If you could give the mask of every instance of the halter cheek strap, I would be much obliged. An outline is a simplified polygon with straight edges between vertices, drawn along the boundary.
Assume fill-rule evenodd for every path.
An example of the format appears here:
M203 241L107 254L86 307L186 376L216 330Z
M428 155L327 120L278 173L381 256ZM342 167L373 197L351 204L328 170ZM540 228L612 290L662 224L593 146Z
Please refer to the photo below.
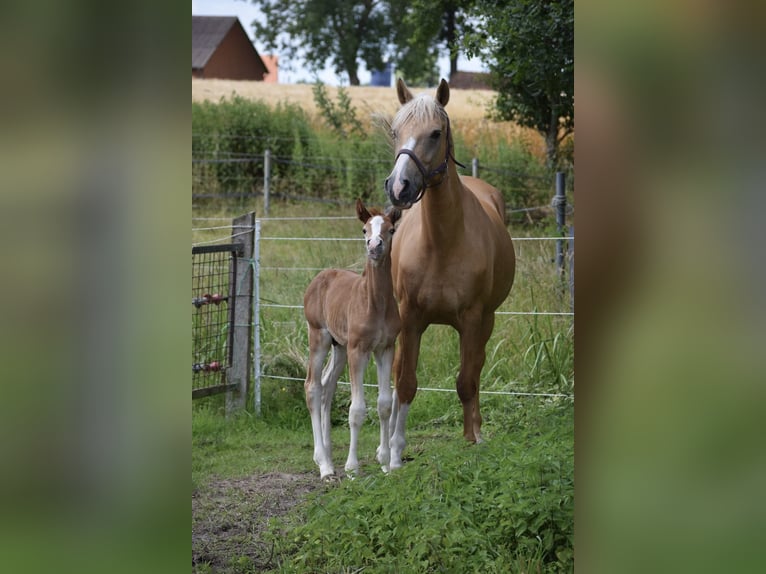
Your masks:
M451 159L457 165L465 169L467 167L456 160L452 152L451 139L451 132L449 118L447 118L447 150L443 162L429 173L427 172L426 168L422 162L413 151L405 148L400 149L396 155L395 162L402 155L406 155L413 159L423 178L423 183L413 203L417 203L422 197L426 189L436 184L432 183L433 178L446 172L448 165L448 160ZM437 186L442 180L436 183Z

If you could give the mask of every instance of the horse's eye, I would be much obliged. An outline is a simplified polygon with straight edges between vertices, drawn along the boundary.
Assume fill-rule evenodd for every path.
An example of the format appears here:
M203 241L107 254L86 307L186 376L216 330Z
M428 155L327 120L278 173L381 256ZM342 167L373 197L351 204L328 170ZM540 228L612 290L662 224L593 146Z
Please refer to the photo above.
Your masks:
M431 139L436 140L437 140L441 137L442 131L440 130L435 130L430 134Z
M362 230L362 234L365 235L366 235L366 228L363 228Z
M389 231L390 234L393 235L395 231L395 228L391 228Z

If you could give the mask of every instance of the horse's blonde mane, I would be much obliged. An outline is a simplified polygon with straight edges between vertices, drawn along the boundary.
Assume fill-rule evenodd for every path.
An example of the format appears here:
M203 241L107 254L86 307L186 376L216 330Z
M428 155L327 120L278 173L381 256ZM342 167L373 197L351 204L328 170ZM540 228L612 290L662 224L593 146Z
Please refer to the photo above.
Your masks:
M431 95L423 93L417 96L402 106L393 119L391 123L391 129L395 131L402 125L414 121L420 123L430 121L435 119L446 120L447 116L445 108L438 103Z

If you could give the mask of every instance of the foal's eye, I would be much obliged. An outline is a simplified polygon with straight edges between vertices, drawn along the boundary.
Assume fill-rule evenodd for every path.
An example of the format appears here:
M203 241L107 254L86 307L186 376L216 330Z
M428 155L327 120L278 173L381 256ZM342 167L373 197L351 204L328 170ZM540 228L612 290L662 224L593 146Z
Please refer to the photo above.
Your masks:
M430 138L433 140L437 140L441 137L442 131L440 130L435 130L431 133Z
M390 234L393 235L395 231L395 228L391 228L389 231Z

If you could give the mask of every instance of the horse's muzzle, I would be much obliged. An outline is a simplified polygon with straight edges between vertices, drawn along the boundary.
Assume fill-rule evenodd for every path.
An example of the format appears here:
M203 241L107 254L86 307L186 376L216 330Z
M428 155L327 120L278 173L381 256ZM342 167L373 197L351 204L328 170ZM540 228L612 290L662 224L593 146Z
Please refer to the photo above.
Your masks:
M419 192L409 179L403 178L398 181L398 185L395 184L395 174L385 180L384 187L391 204L399 208L406 209L412 206L419 198Z

